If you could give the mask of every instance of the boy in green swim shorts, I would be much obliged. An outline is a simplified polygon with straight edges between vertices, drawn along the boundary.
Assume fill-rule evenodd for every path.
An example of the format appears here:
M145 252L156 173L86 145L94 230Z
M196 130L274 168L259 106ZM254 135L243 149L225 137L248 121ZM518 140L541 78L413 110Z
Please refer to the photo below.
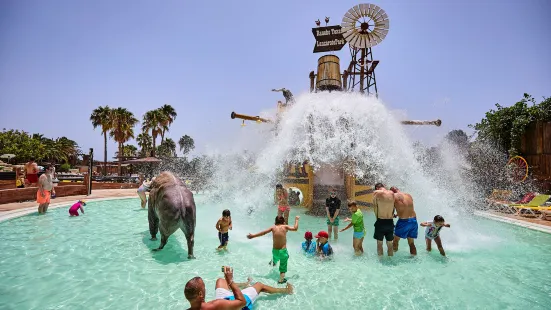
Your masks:
M353 240L353 247L356 255L358 256L364 254L363 246L363 242L365 235L366 231L365 230L363 218L363 214L357 206L356 201L351 201L347 204L352 215L352 218L348 218L343 221L351 223L340 232L342 232L353 226L354 227Z
M272 231L273 239L273 247L272 254L273 258L270 264L274 266L280 261L279 269L280 273L280 278L278 282L280 284L286 283L285 274L287 271L287 266L289 255L286 246L286 235L288 231L297 231L298 229L299 216L295 216L295 222L294 226L285 225L285 218L282 216L277 216L275 219L275 225L267 229L256 234L248 234L247 237L248 239L252 239L266 234Z

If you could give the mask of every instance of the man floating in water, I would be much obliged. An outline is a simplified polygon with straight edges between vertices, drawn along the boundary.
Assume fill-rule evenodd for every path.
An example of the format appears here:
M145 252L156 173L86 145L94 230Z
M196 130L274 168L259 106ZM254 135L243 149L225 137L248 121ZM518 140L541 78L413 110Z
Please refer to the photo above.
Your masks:
M383 256L383 239L386 239L388 256L393 256L394 225L393 216L394 218L394 193L391 191L386 189L382 183L377 183L375 186L375 191L373 196L374 210L376 217L374 237L377 241L377 251L379 256Z
M282 92L284 97L286 100L285 104L294 104L295 102L293 95L290 91L285 88L280 88L282 89L272 89L272 91L277 92Z
M395 235L393 243L393 250L398 251L399 242L401 238L407 239L410 249L410 254L415 256L417 254L414 242L418 235L418 225L412 197L410 194L401 192L397 187L391 187L390 189L394 194L395 201L394 205L399 219L396 224L395 229Z

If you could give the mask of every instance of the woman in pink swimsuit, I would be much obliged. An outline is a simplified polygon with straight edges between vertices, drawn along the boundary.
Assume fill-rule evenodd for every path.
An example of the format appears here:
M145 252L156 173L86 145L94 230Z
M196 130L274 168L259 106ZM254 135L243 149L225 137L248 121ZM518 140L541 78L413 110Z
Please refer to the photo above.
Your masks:
M278 207L278 216L283 216L285 220L285 223L287 226L288 222L290 207L288 201L288 194L281 184L277 184L276 187L275 199L275 203Z
M86 202L82 200L80 200L74 204L70 207L69 212L70 216L79 216L78 210L80 209L83 214L84 212L82 206L86 206Z

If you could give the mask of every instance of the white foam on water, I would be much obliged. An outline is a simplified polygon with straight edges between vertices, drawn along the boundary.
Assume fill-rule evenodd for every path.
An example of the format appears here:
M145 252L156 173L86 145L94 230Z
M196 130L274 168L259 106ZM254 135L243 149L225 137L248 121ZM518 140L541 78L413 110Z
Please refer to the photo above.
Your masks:
M277 124L277 135L274 134L276 124L248 125L234 142L234 146L246 145L251 146L251 141L255 141L256 150L248 152L246 159L238 147L219 157L213 178L218 190L218 198L236 208L265 212L273 208L273 186L280 181L277 177L286 162L301 163L307 159L315 169L324 164L342 163L346 159L351 159L355 164L352 171L359 177L365 177L374 183L381 182L389 188L394 185L413 196L419 222L432 220L435 215L442 215L453 227L444 229L445 246L466 249L476 248L491 242L491 238L481 238L480 234L488 235L483 226L473 230L473 222L467 211L471 210L478 194L476 188L464 173L468 165L465 155L453 145L444 143L440 148L441 166L429 173L422 166L423 157L419 160L416 148L400 121L406 119L403 112L397 113L389 109L378 99L362 95L338 92L330 92L303 94L297 97L295 104L287 108ZM258 114L275 120L274 109ZM420 227L419 238L423 239L424 228Z

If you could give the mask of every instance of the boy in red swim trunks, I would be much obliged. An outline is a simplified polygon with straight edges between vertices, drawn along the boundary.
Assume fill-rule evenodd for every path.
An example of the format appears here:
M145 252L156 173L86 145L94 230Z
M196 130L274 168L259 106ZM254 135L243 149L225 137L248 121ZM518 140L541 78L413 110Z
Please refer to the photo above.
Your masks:
M277 216L283 216L285 220L285 225L288 225L288 220L289 216L290 208L288 201L288 194L281 184L277 184L276 187L275 199L275 203L278 207L278 212Z

